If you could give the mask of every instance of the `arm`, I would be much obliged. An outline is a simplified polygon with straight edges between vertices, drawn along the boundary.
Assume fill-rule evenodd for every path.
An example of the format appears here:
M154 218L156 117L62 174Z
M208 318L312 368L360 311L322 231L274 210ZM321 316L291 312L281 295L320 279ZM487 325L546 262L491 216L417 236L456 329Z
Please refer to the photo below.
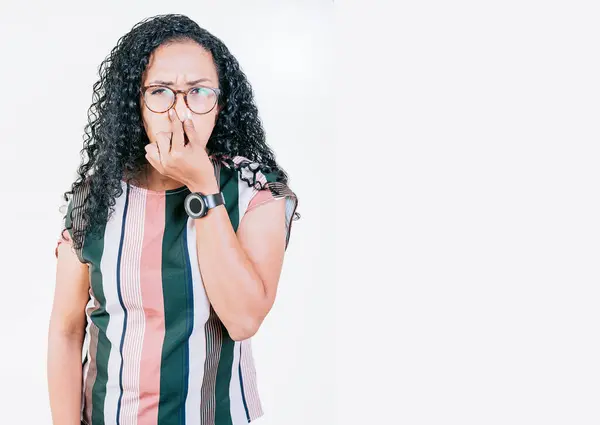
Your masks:
M61 242L56 249L57 263L55 292L49 327L47 361L48 385L51 411L53 423L57 425L80 425L81 396L82 386L82 348L85 330L85 306L89 298L88 266L80 262L72 247L67 231L62 234L68 239Z
M282 267L285 249L285 203L283 198L258 206L245 214L236 234L231 224L226 208L222 205L210 210L206 216L195 221L198 261L207 295L215 311L234 340L244 340L254 335L274 303L278 283ZM219 189L214 177L211 183L190 189L207 193L216 193Z

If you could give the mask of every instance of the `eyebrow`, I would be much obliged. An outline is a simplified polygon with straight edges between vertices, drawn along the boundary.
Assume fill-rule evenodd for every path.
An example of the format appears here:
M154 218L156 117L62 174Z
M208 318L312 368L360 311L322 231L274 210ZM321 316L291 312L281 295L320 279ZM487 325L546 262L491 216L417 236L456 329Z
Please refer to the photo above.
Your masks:
M151 82L150 81L149 85L155 84L162 85L172 86L176 83L169 81L155 80ZM192 86L201 82L206 82L211 81L207 78L202 78L192 81L186 82L185 85L190 86Z

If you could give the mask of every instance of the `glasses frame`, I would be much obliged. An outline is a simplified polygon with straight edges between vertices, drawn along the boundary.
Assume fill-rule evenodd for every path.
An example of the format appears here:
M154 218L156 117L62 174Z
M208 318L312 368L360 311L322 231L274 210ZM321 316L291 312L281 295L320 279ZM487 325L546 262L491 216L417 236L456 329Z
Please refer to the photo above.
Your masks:
M193 113L198 115L202 115L210 113L215 107L218 104L221 92L220 88L216 88L205 86L200 85L192 87L186 90L176 90L172 88L165 85L153 84L154 85L141 86L140 91L144 104L149 110L155 113L166 113L173 108L176 102L178 93L182 93L184 96L184 101L188 109ZM165 88L171 90L174 94L173 100L171 104L165 111L159 112L154 110L149 107L146 101L145 97L145 93L149 88L153 88L156 87ZM200 113L196 112L189 106L187 98L188 93L192 90L198 88L202 88L212 90L215 94L215 102L213 106L206 112Z

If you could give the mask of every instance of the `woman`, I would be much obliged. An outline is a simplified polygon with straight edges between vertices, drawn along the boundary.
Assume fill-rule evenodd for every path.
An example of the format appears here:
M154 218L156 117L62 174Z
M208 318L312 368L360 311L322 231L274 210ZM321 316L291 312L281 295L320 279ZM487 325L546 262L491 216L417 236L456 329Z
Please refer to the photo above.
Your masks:
M48 361L48 383L53 422L58 425L81 424L195 425L248 423L262 415L250 342L273 304L292 221L297 219L297 198L287 185L287 174L278 166L268 146L247 79L235 59L221 41L183 15L162 15L142 21L121 39L100 67L82 151L86 153L70 191L65 192L66 210L64 228L56 248L57 279L49 332Z

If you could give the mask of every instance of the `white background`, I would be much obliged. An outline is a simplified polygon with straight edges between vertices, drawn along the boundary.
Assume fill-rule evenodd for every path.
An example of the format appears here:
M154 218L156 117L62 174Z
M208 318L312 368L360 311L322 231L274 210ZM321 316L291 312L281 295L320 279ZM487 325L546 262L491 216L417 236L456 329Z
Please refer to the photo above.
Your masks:
M598 1L497 1L378 1L364 2L336 0L337 159L349 165L337 167L337 331L338 372L336 386L338 424L465 425L600 424L600 201L600 33ZM371 97L356 108L355 91L343 89L357 83Z
M92 100L92 85L97 79L97 68L121 36L146 17L167 13L184 13L224 41L240 63L253 86L268 138L280 164L290 175L290 187L298 194L301 220L294 222L276 304L256 337L254 347L260 389L266 415L259 423L274 424L334 423L333 397L335 350L334 333L332 201L325 189L333 179L333 130L331 90L333 3L329 1L176 1L96 1L92 2L3 2L0 11L1 66L0 209L0 223L4 223L0 248L0 424L51 424L46 385L46 335L55 278L54 248L60 231L60 197L74 179L88 110Z

